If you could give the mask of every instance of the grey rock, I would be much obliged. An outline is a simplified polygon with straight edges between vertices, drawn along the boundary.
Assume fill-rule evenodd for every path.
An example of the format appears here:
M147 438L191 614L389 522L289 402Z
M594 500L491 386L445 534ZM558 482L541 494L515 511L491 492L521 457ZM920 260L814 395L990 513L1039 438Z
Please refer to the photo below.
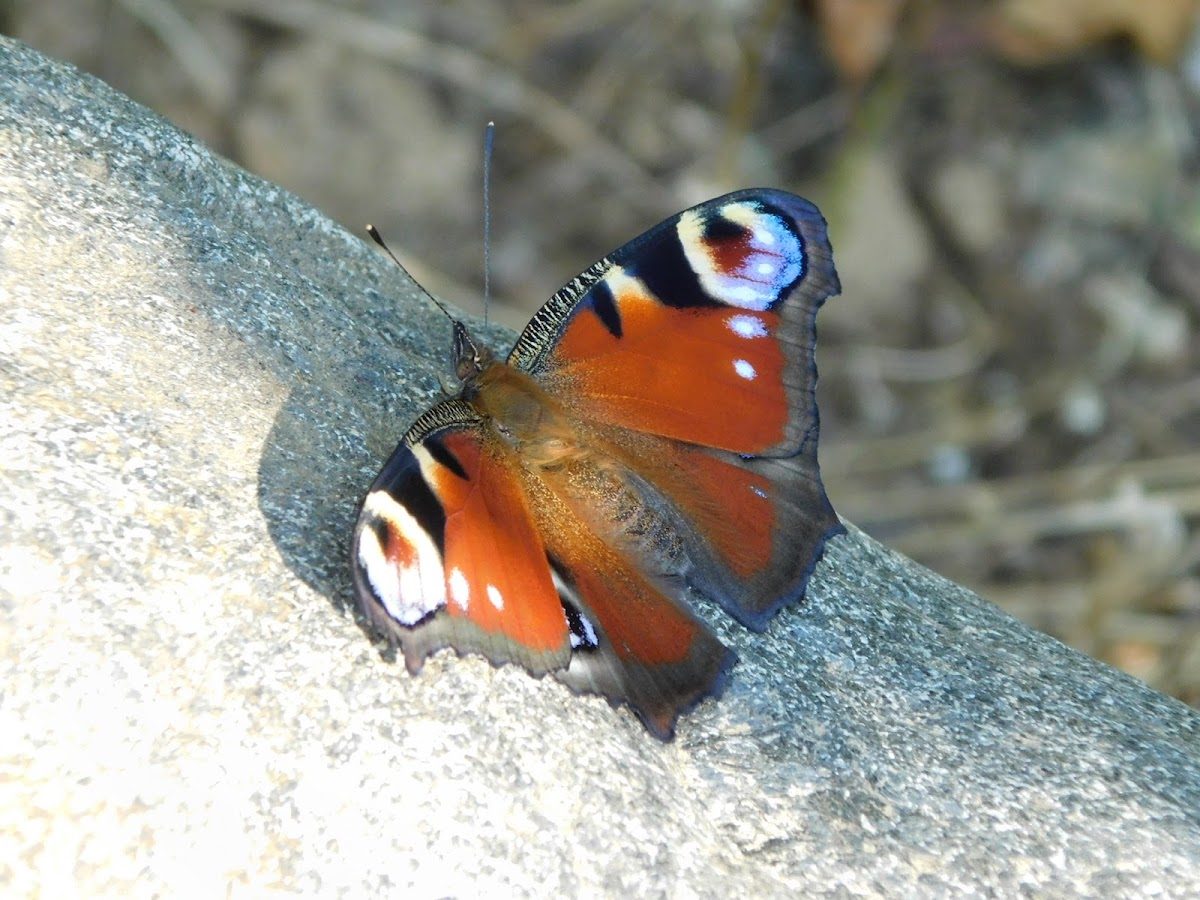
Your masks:
M725 696L684 717L675 743L661 745L627 712L516 670L441 653L414 679L369 641L350 609L346 549L356 501L407 424L436 395L447 352L447 323L385 259L294 197L239 170L99 82L10 41L0 40L0 841L0 886L8 895L267 893L454 895L774 896L889 894L1188 895L1200 884L1200 718L1188 708L1019 624L989 604L854 531L831 542L804 607L783 611L764 636L743 631L701 599L697 606L741 657Z

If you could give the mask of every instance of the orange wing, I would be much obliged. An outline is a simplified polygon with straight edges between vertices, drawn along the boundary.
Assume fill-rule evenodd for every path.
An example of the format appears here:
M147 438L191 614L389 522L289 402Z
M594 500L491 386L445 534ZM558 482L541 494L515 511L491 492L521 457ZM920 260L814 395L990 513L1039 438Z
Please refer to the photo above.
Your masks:
M597 264L554 296L526 327L508 361L531 374L581 418L740 454L794 456L816 426L815 315L825 299L840 290L822 217L814 206L798 197L778 191L756 190L727 195L670 218Z
M465 403L451 401L437 405L414 425L365 497L353 541L353 570L358 603L377 628L401 646L409 669L416 673L428 655L442 647L482 654L495 664L517 662L536 675L548 672L575 689L629 704L657 738L670 739L678 716L705 696L716 693L735 656L697 619L636 570L627 558L600 538L540 479L524 471L513 453Z
M823 220L813 204L781 191L751 190L725 196L670 218L597 264L556 294L526 327L509 360L529 373L586 427L593 428L651 502L665 509L686 542L688 561L682 570L692 583L717 599L747 626L761 629L781 605L802 598L809 574L827 538L842 529L821 483L817 459L818 414L815 397L815 317L821 304L840 289Z
M409 671L418 672L428 654L445 646L482 653L494 663L517 662L536 674L567 666L570 654L570 630L548 567L542 538L534 526L512 453L489 437L489 431L466 404L452 401L439 404L419 419L383 469L364 500L353 540L353 573L360 606L377 627L401 645Z

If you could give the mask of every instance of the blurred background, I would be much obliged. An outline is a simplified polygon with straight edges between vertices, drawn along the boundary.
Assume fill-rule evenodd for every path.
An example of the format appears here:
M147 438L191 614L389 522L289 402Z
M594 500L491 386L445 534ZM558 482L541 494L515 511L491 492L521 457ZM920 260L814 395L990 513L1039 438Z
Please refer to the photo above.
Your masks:
M823 467L830 496L844 518L1061 639L1200 707L1200 37L1195 0L572 0L556 4L525 0L12 0L0 8L0 30L88 70L172 120L240 165L299 194L354 232L374 221L426 288L469 311L479 312L482 279L480 170L483 125L497 121L492 201L492 314L514 328L576 272L669 214L730 189L760 185L787 188L817 201L828 218L844 293L826 306L819 320Z

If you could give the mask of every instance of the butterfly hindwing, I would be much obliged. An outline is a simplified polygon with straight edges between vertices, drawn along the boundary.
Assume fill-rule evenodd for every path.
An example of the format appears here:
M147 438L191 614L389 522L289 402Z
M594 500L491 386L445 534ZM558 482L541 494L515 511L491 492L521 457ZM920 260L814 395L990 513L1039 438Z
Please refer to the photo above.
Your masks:
M773 614L784 605L802 600L809 576L828 538L843 528L827 498L813 457L801 452L789 457L747 457L713 449L660 441L656 452L640 452L626 461L646 496L656 498L672 531L685 546L686 567L679 571L691 584L720 603L745 626L763 631ZM626 436L638 446L647 447L644 437Z
M555 577L566 608L578 611L582 627L568 667L554 673L556 679L578 691L606 696L612 703L627 703L655 736L668 741L673 735L677 718L707 696L720 696L726 675L736 659L735 654L723 645L701 621L636 570L621 554L610 551L597 557L592 555L572 568L563 560L555 560Z
M601 456L572 459L526 480L534 517L545 540L554 579L571 625L573 653L568 668L554 673L557 679L579 691L600 694L615 703L627 703L658 738L670 739L678 716L707 696L718 694L735 657L681 601L679 588L637 541L622 532L641 533L643 525L654 520L653 511L636 512L626 501L632 498L610 460Z

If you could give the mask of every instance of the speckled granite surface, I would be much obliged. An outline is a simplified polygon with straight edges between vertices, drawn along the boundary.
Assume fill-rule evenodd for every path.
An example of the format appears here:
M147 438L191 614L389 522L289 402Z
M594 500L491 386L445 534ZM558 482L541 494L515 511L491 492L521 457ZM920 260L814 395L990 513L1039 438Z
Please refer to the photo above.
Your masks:
M447 344L445 323L384 259L288 194L236 170L101 83L0 38L0 890L7 894L211 895L302 891L324 895L471 896L487 887L503 895L765 896L994 894L1187 896L1200 884L1200 718L1191 710L1018 624L988 604L854 532L831 543L805 608L784 611L764 637L746 633L704 602L699 607L741 657L725 696L687 716L671 746L650 739L630 713L512 670L442 654L415 680L379 653L350 614L345 549L357 499L409 421L436 392Z

